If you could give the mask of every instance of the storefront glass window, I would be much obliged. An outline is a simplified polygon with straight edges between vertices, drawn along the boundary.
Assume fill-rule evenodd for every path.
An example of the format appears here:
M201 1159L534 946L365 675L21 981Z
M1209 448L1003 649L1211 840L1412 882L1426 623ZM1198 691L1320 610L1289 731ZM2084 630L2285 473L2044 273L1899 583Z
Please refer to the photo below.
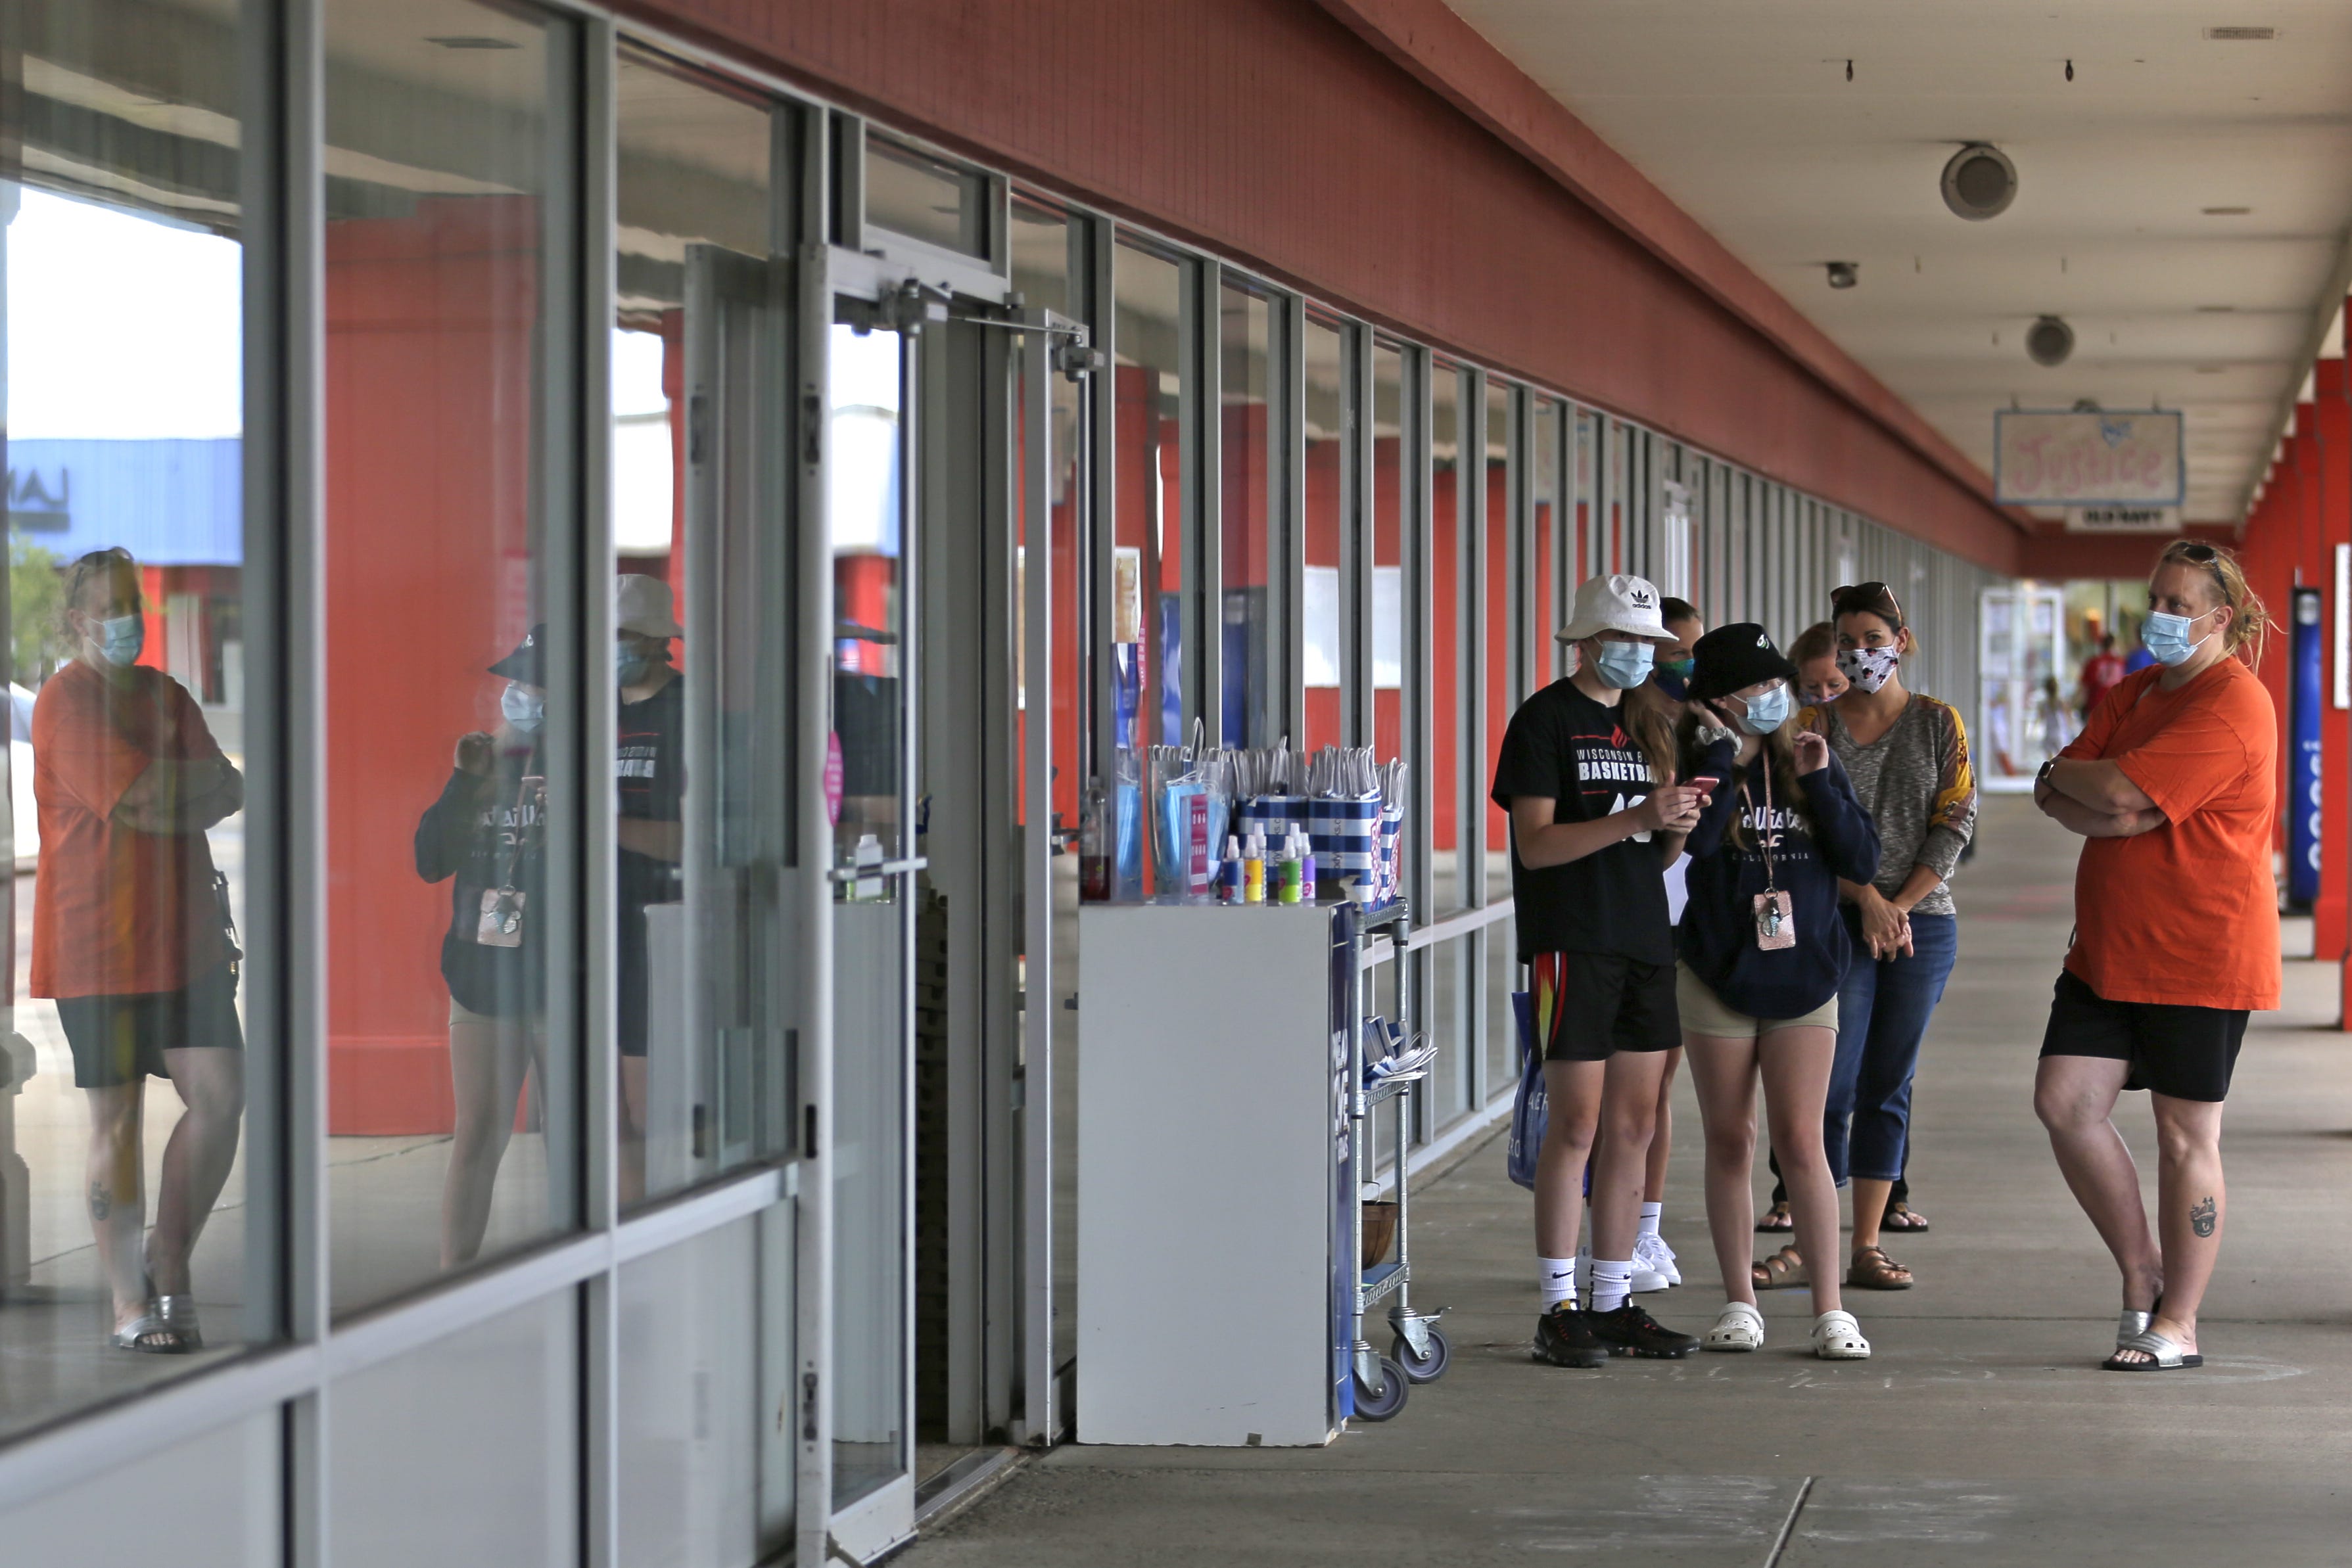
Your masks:
M242 244L239 60L232 14L197 4L45 5L9 1L0 8L0 220L5 220L5 420L10 548L10 811L15 864L8 1019L0 1034L0 1433L214 1364L274 1332L269 1302L247 1268L248 1166L240 1159L247 1084L278 1071L278 1041L247 1038L243 930L247 833L269 831L244 810L247 744Z
M1219 351L1221 363L1220 461L1222 694L1220 734L1227 745L1268 746L1279 741L1280 696L1274 687L1269 639L1282 619L1269 595L1281 578L1275 570L1274 534L1270 522L1273 485L1278 476L1270 430L1271 308L1266 298L1228 281L1220 288Z
M1431 650L1432 759L1428 802L1433 872L1432 917L1453 914L1466 905L1468 880L1465 866L1465 778L1473 770L1467 741L1465 626L1463 611L1468 590L1469 534L1459 523L1462 511L1463 371L1452 362L1433 360L1432 417L1433 489L1431 541L1432 646ZM1481 779L1475 799L1483 798L1486 782Z
M549 85L571 42L563 25L522 9L432 0L390 9L361 0L327 0L327 102L325 537L328 1082L333 1297L339 1309L383 1300L576 1221L578 1033L551 1031L551 985L570 985L574 964L551 958L576 942L583 881L569 845L583 794L564 750L579 722L556 694L577 687L551 649L577 629L551 627L551 542L577 538L548 476L566 470L549 364L562 347L575 258L555 212L570 204L576 130L559 121Z
M1507 722L1519 696L1510 639L1524 591L1517 544L1520 535L1508 476L1514 432L1509 385L1490 377L1486 380L1485 407L1483 580L1475 595L1473 622L1479 653L1482 764L1471 785L1473 797L1484 802L1485 819L1481 853L1484 869L1484 904L1510 896L1507 813L1492 800L1489 792Z
M614 359L614 651L589 664L613 695L615 865L612 868L622 1204L635 1205L780 1151L789 1140L784 1031L793 988L774 964L744 957L784 946L775 893L790 838L793 588L771 435L783 303L771 265L772 110L760 99L648 52L625 48L615 76L619 211ZM700 446L688 441L690 416L701 422Z
M1343 506L1348 487L1346 423L1349 397L1344 332L1337 320L1312 313L1307 316L1303 350L1306 390L1303 623L1304 749L1311 753L1324 746L1340 744L1345 735L1344 674L1339 591Z
M1372 350L1372 486L1371 674L1375 757L1383 761L1402 757L1403 641L1402 530L1405 463L1403 395L1404 368L1402 349L1391 340L1375 339ZM1421 781L1408 779L1409 791Z
M1192 655L1185 643L1188 595L1196 591L1182 542L1185 506L1181 414L1185 394L1181 367L1183 264L1121 239L1115 260L1116 585L1113 621L1117 777L1108 793L1117 846L1112 872L1118 896L1139 896L1150 890L1141 800L1145 747L1184 744Z

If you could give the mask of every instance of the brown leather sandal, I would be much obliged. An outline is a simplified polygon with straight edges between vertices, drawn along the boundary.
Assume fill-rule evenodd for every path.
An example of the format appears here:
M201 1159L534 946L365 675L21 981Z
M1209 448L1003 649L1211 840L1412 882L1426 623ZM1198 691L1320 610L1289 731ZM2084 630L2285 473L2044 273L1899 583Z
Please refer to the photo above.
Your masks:
M1849 1288L1879 1291L1908 1290L1915 1282L1911 1270L1890 1259L1882 1248L1874 1246L1862 1249L1855 1253L1845 1284Z
M1755 1289L1765 1290L1802 1287L1811 1283L1801 1258L1794 1245L1789 1245L1753 1265L1752 1279Z

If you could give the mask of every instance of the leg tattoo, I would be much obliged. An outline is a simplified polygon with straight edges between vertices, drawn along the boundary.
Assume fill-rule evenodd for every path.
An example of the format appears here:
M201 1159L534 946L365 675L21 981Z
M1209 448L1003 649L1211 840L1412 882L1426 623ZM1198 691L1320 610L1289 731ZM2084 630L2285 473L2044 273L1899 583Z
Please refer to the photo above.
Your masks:
M2218 1215L2214 1198L2210 1196L2191 1208L2189 1217L2193 1231L2200 1239L2210 1237L2216 1228Z
M93 1181L90 1187L89 1199L90 1211L94 1220L103 1222L109 1218L111 1207L111 1196L105 1183Z

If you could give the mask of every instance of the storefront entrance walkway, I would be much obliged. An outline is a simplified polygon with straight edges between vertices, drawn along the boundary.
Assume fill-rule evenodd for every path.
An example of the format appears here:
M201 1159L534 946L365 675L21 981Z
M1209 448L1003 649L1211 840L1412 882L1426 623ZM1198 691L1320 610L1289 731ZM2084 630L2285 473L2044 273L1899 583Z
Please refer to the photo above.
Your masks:
M1888 1241L1921 1281L1909 1292L1850 1297L1877 1350L1867 1364L1823 1364L1803 1354L1810 1300L1801 1291L1765 1295L1771 1343L1762 1354L1561 1372L1528 1361L1534 1306L1528 1197L1507 1182L1496 1141L1416 1195L1415 1264L1432 1301L1450 1303L1454 1367L1388 1426L1360 1427L1323 1450L1134 1449L1069 1446L1031 1466L914 1547L913 1567L1378 1564L1634 1563L1654 1568L2068 1563L2083 1568L2250 1560L2272 1568L2344 1562L2352 1453L2352 1041L2336 1031L2336 967L2290 961L2285 1009L2253 1021L2223 1137L2231 1182L2228 1245L2204 1313L2202 1370L2134 1377L2099 1372L2118 1303L2112 1265L2063 1188L2029 1103L2035 1050L2071 917L2072 841L2015 797L1987 800L1979 853L1958 882L1963 953L1923 1058L1911 1181L1933 1232ZM1665 1228L1690 1282L1648 1304L1672 1325L1701 1333L1719 1306L1699 1204L1699 1124L1685 1087ZM1215 1355L1214 1304L1185 1301L1138 1280L1135 1310L1164 1317L1171 1357ZM2153 1143L2145 1104L2127 1101L2122 1120L2153 1194Z

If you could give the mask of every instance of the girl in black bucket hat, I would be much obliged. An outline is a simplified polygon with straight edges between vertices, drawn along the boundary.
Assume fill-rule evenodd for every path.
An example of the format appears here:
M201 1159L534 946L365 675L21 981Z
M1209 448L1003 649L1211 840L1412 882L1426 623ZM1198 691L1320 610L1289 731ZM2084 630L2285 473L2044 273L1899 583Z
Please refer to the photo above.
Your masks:
M1750 1249L1755 1085L1761 1076L1773 1144L1783 1164L1802 1256L1833 1256L1818 1249L1835 1240L1839 1207L1823 1146L1823 1110L1835 1049L1837 993L1850 956L1837 882L1869 882L1879 860L1878 834L1822 737L1790 730L1796 670L1757 623L1719 626L1697 643L1686 710L1679 728L1681 776L1713 791L1687 841L1689 900L1678 931L1677 1006L1706 1138L1706 1210L1728 1301L1705 1343L1710 1351L1754 1351L1765 1337ZM1871 1347L1842 1304L1834 1274L1814 1282L1813 1353L1825 1359L1866 1359Z

